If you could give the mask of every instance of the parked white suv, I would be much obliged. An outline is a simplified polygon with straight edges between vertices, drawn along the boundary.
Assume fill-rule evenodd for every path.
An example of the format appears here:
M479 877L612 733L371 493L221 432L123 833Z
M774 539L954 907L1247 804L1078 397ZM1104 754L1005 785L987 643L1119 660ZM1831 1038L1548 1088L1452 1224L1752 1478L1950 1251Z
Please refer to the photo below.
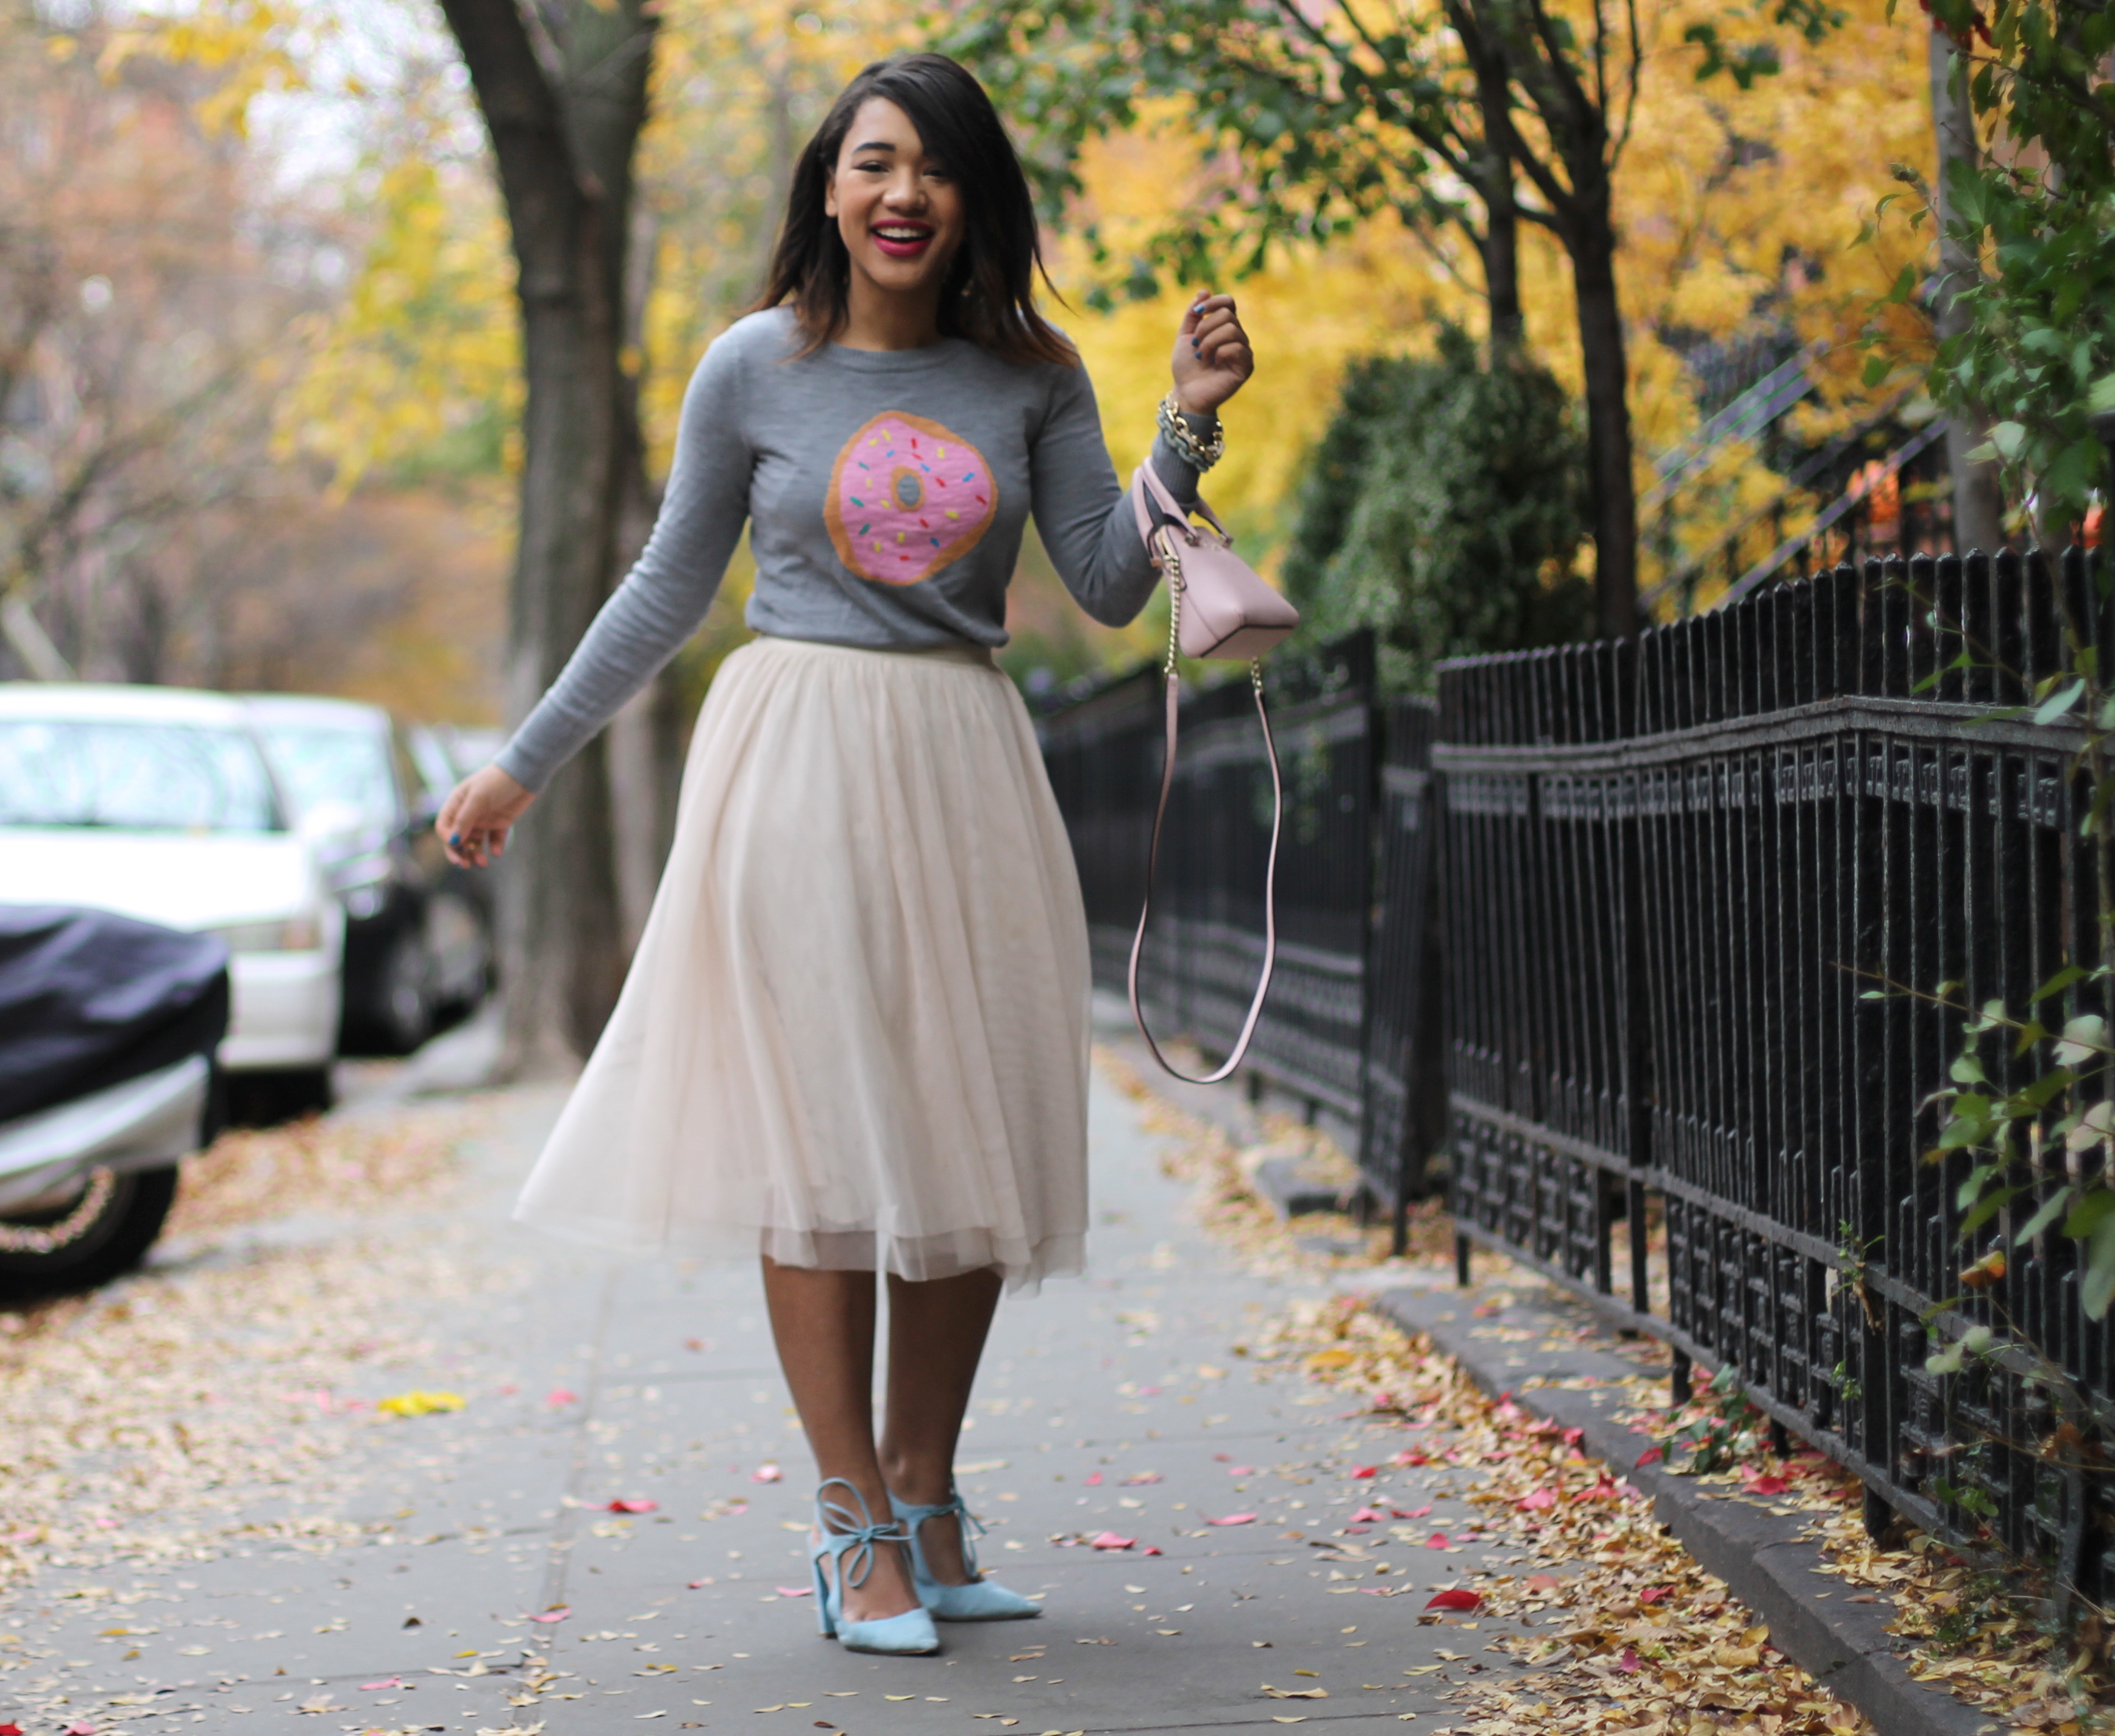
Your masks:
M279 1113L328 1104L329 1064L337 1049L345 918L280 794L241 703L218 695L175 689L48 683L0 683L0 902L101 908L225 939L231 953L232 1020L217 1058L223 1071L268 1092Z

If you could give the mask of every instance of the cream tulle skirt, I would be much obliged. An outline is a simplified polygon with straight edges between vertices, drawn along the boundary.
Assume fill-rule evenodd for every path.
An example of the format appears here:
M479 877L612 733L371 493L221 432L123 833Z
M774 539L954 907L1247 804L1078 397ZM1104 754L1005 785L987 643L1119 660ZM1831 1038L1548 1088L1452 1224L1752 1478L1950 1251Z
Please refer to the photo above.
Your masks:
M552 1233L626 1251L674 1250L813 1267L892 1271L916 1281L998 1266L1012 1288L1080 1269L1086 1219L1085 1134L1090 980L1085 926L1072 858L1027 715L1010 682L975 648L897 654L764 638L731 655L713 681L689 755L672 855L617 1007L523 1192L516 1217Z

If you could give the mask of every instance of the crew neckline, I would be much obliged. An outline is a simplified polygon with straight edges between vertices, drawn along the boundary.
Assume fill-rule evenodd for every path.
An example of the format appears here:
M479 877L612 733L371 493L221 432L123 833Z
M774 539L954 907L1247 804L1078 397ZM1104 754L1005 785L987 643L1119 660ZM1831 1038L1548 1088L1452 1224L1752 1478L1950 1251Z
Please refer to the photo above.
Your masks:
M958 337L943 335L935 343L908 350L874 351L854 348L833 341L825 347L832 359L865 372L896 372L922 367L955 356L969 341Z

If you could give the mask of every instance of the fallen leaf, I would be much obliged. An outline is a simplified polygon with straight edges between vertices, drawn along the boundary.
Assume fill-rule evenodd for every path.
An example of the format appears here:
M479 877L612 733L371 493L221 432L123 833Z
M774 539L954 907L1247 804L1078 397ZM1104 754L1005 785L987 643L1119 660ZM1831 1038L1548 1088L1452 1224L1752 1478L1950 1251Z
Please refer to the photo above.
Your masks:
M408 1418L432 1413L458 1412L464 1408L466 1401L461 1394L452 1392L414 1389L378 1401L375 1408L379 1412Z
M557 1387L552 1389L546 1398L546 1404L552 1408L559 1408L579 1402L576 1394L571 1390L563 1387Z
M1665 1456L1664 1448L1656 1444L1649 1447L1640 1453L1635 1463L1636 1467L1641 1467L1663 1459Z
M781 1596L798 1597L812 1595L813 1585L805 1585L797 1587L778 1587L774 1588Z
M782 1472L776 1463L767 1463L759 1467L751 1475L751 1480L759 1483L774 1483L782 1480Z
M360 1692L385 1691L401 1688L403 1684L401 1678L393 1676L387 1679L360 1683Z
M1555 1507L1557 1499L1554 1492L1547 1488L1536 1488L1515 1503L1521 1509L1532 1511L1544 1510Z
M1379 1467L1374 1465L1353 1467L1348 1473L1353 1479L1369 1479L1378 1476Z
M557 1605L545 1612L531 1616L529 1619L537 1623L552 1623L563 1621L571 1613L570 1605Z
M1244 1525L1254 1522L1259 1516L1253 1513L1241 1513L1216 1518L1207 1517L1206 1524L1217 1527L1227 1527Z
M1439 1591L1428 1601L1425 1608L1466 1611L1475 1610L1480 1607L1482 1600L1479 1592L1463 1587L1453 1587Z
M1112 1531L1105 1530L1089 1541L1090 1547L1099 1550L1127 1550L1135 1546L1137 1539L1131 1537L1124 1537Z
M607 1510L620 1513L645 1513L658 1510L659 1504L655 1499L644 1498L617 1498L608 1502Z

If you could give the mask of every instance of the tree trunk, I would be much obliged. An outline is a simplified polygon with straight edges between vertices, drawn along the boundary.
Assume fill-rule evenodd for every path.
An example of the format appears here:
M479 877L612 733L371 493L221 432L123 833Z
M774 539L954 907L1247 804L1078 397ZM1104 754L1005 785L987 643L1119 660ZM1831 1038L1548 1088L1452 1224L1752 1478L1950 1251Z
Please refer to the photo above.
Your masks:
M571 0L562 13L562 39L538 47L515 0L441 0L492 135L518 267L526 388L518 539L511 608L507 692L510 716L518 722L555 677L612 587L625 489L637 466L638 434L622 363L622 305L634 147L645 119L653 24L638 0ZM589 751L557 776L519 829L499 881L499 948L508 1067L516 1073L565 1064L591 1047L614 1003L624 967L606 755Z
M1577 323L1583 351L1589 439L1589 469L1600 631L1608 638L1636 639L1639 632L1636 572L1637 538L1625 338L1614 272L1615 237L1604 199L1597 209L1590 207L1567 241L1574 275Z
M1525 336L1517 260L1519 223L1514 180L1509 79L1503 49L1483 39L1475 58L1479 103L1484 142L1485 185L1481 188L1487 214L1483 246L1489 322L1489 344L1493 357L1520 347Z
M1978 155L1973 117L1966 90L1951 88L1958 59L1951 40L1935 27L1929 38L1929 71L1938 158L1934 185L1937 204L1939 270L1944 282L1934 310L1935 335L1942 342L1968 331L1970 316L1950 286L1972 276L1980 268L1970 250L1947 234L1951 202L1948 172L1955 162L1973 166ZM1952 489L1954 544L1957 552L1994 551L2004 540L1998 468L1994 461L1972 461L1967 453L1988 441L1988 419L1965 407L1952 412L1945 440Z

